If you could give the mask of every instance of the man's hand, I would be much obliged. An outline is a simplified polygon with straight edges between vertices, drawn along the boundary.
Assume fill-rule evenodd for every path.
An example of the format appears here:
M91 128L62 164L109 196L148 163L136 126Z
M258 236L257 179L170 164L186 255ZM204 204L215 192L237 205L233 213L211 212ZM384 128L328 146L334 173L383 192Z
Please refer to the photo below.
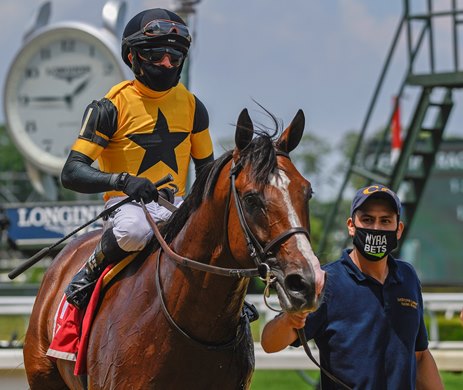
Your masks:
M261 344L263 348L267 353L271 353L281 351L296 340L298 336L296 330L304 327L308 312L286 313L279 315L265 325L261 337Z
M282 315L284 319L288 326L294 329L300 329L304 327L306 319L308 315L308 312L297 312L295 313L285 313Z
M125 174L126 176L121 176L121 180L118 182L117 189L123 191L127 195L138 201L143 200L145 204L153 201L157 202L159 196L158 191L156 187L151 181L146 178L142 178Z

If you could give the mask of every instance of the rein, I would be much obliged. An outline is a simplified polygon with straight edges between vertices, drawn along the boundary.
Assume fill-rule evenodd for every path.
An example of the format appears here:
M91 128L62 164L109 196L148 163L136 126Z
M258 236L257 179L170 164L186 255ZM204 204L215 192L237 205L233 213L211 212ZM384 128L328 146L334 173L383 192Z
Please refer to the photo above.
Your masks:
M247 324L246 317L244 314L241 315L237 332L234 338L228 342L221 344L207 344L204 342L196 339L186 333L175 321L170 314L165 304L162 289L160 277L160 260L162 249L159 249L156 261L155 286L161 303L161 307L166 318L170 325L175 329L191 343L199 347L209 350L219 351L233 348L241 342L245 334L245 328Z
M162 249L170 258L179 264L197 270L223 276L240 278L245 277L254 277L259 275L257 268L247 269L237 269L214 266L181 256L171 249L162 236L156 223L146 208L145 204L141 200L141 206L144 212L148 222L152 229L156 238L158 241Z
M212 344L201 341L187 334L175 321L170 314L165 304L162 289L160 277L160 262L161 252L163 251L173 260L179 264L197 270L223 276L242 278L243 277L250 277L259 276L258 269L234 269L214 266L202 263L179 255L171 249L162 236L157 225L141 199L141 206L144 212L148 222L152 229L156 238L161 246L156 261L156 266L155 283L157 292L160 300L161 308L167 320L172 327L187 340L191 343L199 347L209 350L220 351L220 350L233 349L241 342L246 332L246 327L248 323L246 316L242 314L240 318L239 325L235 337L231 340L222 344Z
M316 360L311 352L304 332L303 329L295 329L297 333L302 346L303 346L304 350L306 354L309 358L320 370L324 374L333 382L341 386L346 389L351 390L353 389L347 385L327 370L319 363Z

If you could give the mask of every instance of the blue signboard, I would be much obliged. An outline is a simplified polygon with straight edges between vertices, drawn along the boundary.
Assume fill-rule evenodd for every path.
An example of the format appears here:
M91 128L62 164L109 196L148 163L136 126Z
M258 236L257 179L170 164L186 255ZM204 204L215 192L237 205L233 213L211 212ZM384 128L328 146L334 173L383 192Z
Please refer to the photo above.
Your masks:
M42 247L50 245L67 235L77 228L98 216L104 210L104 204L100 202L88 203L75 203L55 202L53 203L9 204L5 208L5 212L10 223L8 230L8 237L20 248L27 248ZM76 234L82 234L91 230L101 228L103 221L99 219Z

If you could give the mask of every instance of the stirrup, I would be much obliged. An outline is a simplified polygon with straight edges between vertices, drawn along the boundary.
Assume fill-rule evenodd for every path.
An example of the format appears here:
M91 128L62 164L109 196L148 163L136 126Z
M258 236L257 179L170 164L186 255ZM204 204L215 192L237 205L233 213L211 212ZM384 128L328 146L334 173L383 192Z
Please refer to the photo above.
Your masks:
M89 301L93 290L96 283L98 279L98 274L93 274L85 267L76 274L66 288L65 293L67 302L79 309L83 309Z
M96 280L81 287L71 292L68 285L65 291L66 298L67 302L74 306L78 309L81 310L85 308L89 302L95 285L97 281Z

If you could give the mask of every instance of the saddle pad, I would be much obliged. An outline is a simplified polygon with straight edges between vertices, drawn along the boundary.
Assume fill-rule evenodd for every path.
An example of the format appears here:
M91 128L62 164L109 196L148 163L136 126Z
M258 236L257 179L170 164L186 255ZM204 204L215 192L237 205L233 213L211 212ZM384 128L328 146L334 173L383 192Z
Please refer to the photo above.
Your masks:
M138 253L134 253L127 257L116 265L109 265L104 271L98 280L96 284L89 303L85 310L80 310L69 304L66 300L66 296L63 295L55 315L53 330L53 339L46 354L51 360L62 359L76 362L74 370L74 375L86 375L86 360L88 343L91 327L101 293L111 280L135 258Z

